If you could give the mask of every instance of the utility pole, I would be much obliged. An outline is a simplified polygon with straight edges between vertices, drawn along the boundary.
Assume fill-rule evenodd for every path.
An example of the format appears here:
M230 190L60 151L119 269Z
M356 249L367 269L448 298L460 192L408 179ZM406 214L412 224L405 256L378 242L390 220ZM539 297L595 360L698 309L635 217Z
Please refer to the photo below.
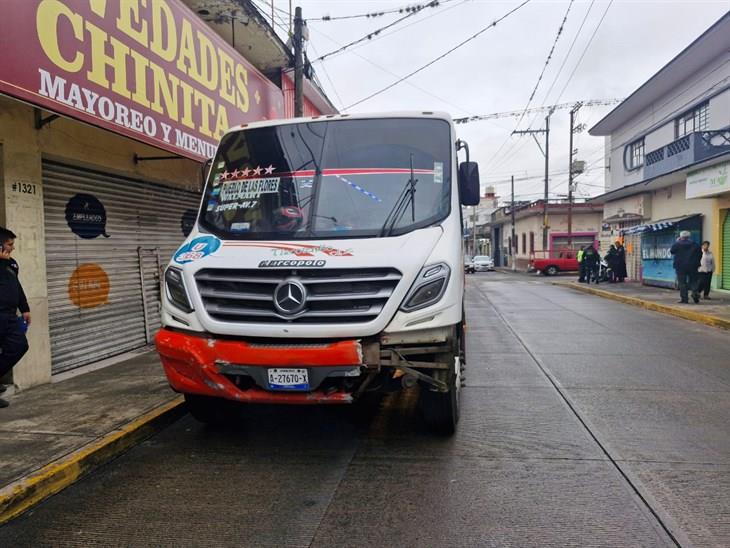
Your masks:
M570 142L569 157L568 184L569 184L568 193L568 217L567 221L568 233L568 248L572 249L573 242L572 229L573 189L574 189L573 180L574 171L573 162L574 153L573 144L573 136L577 129L575 126L575 117L577 113L582 106L582 102L577 102L570 112L570 129L569 144Z
M295 11L294 26L294 45L295 67L295 117L299 117L303 116L303 71L304 67L303 58L303 30L304 22L302 16L302 11L301 7L296 7Z
M543 251L548 251L548 210L549 188L549 178L548 174L549 168L549 129L550 117L552 113L551 109L545 119L546 123L545 130L545 162L544 193L543 216Z
M516 130L512 132L519 135L528 134L532 136L545 159L544 192L543 217L543 240L542 245L544 254L548 249L548 208L549 186L549 144L550 118L554 110L552 107L545 118L545 128L533 130ZM545 147L544 151L534 134L545 134Z
M513 248L512 257L513 255L512 264L512 270L515 271L516 269L516 265L514 249L516 248L515 216L515 205L514 182L514 176L512 176L511 179L511 239Z

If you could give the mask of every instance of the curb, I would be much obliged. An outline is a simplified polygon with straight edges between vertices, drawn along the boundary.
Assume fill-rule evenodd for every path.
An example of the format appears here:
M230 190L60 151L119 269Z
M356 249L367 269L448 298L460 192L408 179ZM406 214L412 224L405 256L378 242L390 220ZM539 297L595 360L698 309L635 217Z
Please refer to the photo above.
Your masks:
M184 414L183 397L178 397L164 404L66 455L0 489L0 525L8 522L47 498L69 486L94 469L106 463L145 439L156 433Z
M634 297L627 296L578 284L573 282L569 283L565 283L553 282L553 285L567 287L577 291L598 296L627 304L693 321L707 325L724 329L730 330L730 320L718 317L662 304Z

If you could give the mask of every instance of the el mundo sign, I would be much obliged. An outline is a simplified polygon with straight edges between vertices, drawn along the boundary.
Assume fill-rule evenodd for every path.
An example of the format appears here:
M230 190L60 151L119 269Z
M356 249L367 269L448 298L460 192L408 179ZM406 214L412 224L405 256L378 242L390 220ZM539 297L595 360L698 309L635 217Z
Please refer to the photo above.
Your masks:
M0 92L67 116L81 120L196 160L212 157L218 140L229 127L256 120L281 117L284 113L282 92L178 0L28 0L9 3L0 19Z

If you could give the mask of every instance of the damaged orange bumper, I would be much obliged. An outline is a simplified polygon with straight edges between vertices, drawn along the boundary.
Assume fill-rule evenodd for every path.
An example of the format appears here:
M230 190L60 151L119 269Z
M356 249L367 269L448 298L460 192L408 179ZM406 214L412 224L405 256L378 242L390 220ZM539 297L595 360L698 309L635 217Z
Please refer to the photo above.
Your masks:
M315 390L308 392L272 392L255 385L242 389L220 371L222 364L237 364L262 368L277 367L320 368L345 366L356 367L363 364L361 344L355 340L309 345L259 345L242 341L208 338L169 330L162 328L155 337L155 344L171 387L178 392L224 398L235 401L252 403L297 404L337 404L352 403L352 394L344 390Z

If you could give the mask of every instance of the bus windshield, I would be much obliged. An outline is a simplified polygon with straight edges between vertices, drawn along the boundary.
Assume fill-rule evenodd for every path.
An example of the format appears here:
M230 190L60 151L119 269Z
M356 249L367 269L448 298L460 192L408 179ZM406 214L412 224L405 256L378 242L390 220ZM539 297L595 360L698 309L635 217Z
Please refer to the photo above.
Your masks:
M230 239L302 239L396 235L440 222L450 213L452 141L448 122L436 119L389 118L321 121L273 126L228 133L222 140L208 179L199 219L201 226L220 237Z

